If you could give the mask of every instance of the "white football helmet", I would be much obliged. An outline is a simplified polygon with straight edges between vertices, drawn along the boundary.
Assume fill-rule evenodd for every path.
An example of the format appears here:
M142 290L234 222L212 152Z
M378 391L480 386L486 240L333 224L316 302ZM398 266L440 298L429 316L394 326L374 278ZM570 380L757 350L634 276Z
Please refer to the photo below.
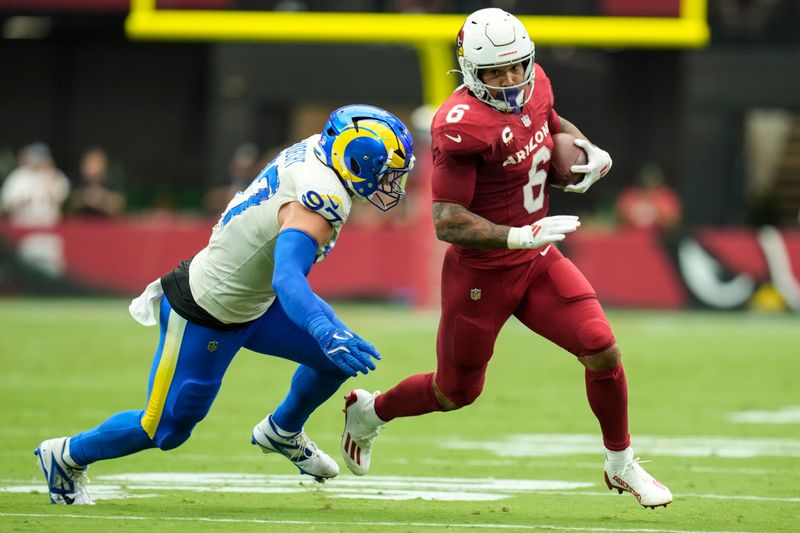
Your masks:
M478 99L503 112L519 112L532 96L534 84L534 67L535 47L524 25L514 16L498 8L487 8L476 11L468 16L458 35L457 46L458 59L464 83ZM479 77L479 72L483 69L507 66L522 61L524 68L524 79L521 84L510 87L496 87L485 84ZM497 97L492 96L492 90L497 92Z

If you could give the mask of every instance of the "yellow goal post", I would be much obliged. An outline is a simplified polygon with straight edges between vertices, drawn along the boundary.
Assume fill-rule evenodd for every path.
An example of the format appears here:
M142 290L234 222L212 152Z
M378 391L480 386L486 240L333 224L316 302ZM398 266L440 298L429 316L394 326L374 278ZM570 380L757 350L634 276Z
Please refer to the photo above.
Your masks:
M217 42L258 42L360 44L398 44L413 46L418 52L425 104L437 105L447 98L454 88L453 77L443 76L449 70L455 68L454 47L456 35L465 18L466 14L421 14L345 12L277 12L224 10L174 10L157 9L156 0L131 0L131 9L126 21L126 32L130 39ZM706 46L710 36L706 17L707 0L681 0L679 17L519 16L538 46L562 46L616 48L698 48Z

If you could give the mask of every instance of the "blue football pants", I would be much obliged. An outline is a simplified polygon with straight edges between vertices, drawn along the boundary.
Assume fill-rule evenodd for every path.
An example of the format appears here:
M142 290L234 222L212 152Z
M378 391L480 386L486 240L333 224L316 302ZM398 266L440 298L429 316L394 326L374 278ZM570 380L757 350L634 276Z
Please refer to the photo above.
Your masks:
M289 319L279 301L275 301L264 315L246 327L234 330L217 330L197 325L182 318L173 310L166 297L162 297L160 308L160 335L148 381L147 403L144 409L125 411L115 414L95 428L73 436L70 441L70 456L77 464L86 465L99 460L123 456L153 447L168 450L177 447L188 439L195 425L206 416L220 388L223 377L235 354L243 347L256 352L290 360L299 364L286 397L273 413L273 419L285 431L299 431L312 412L337 391L348 376L329 360L312 336ZM337 325L341 323L327 304L322 308Z

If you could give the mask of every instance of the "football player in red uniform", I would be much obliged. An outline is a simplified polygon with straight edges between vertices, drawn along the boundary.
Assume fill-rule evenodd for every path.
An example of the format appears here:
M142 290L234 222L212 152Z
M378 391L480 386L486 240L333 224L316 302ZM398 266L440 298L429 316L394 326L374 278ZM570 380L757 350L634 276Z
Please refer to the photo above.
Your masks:
M646 472L634 457L628 431L627 386L618 346L592 286L571 261L552 245L579 227L578 216L548 216L547 177L555 132L565 132L576 136L575 144L586 150L588 162L571 168L585 177L564 190L582 193L608 172L612 163L608 153L590 143L577 127L554 111L552 84L540 66L534 63L534 46L520 20L505 11L491 7L469 14L458 36L458 58L464 82L437 111L432 124L433 186L433 215L438 239L451 243L444 260L442 275L442 308L437 340L437 372L410 376L381 395L355 389L346 398L346 421L342 441L342 454L350 470L361 476L369 469L373 441L381 426L394 418L457 409L473 403L481 392L497 335L512 314L533 331L575 355L585 368L585 381L589 403L600 424L606 453L604 469L607 487L631 492L644 507L666 506L673 500L670 491Z

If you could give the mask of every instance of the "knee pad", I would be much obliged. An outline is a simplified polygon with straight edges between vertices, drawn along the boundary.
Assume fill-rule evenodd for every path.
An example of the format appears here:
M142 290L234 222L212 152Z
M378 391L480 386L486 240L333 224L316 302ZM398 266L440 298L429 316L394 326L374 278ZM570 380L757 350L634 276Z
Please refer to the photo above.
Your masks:
M441 379L437 372L437 385L442 393L458 408L464 407L473 403L479 396L482 392L485 380L485 373L483 368L479 371L471 369L462 369L462 371L457 372L446 379Z
M579 344L578 353L582 355L593 354L605 349L614 344L615 339L608 323L604 318L597 317L580 322L575 328L576 338Z
M172 428L169 432L165 432L162 436L158 432L153 440L156 446L163 451L167 451L176 448L185 442L190 436L194 426L187 428Z
M489 361L493 354L495 334L492 330L475 321L462 317L457 317L452 331L447 333L448 343L439 345L439 361L436 380L441 392L454 404L459 408L473 403L482 392L485 379L485 372Z
M184 382L181 386L175 399L164 411L153 440L160 449L167 450L177 447L188 439L195 425L206 416L220 387L221 383Z
M596 294L590 283L586 278L574 264L566 258L562 258L551 265L548 270L547 273L558 296L565 301L575 301L587 298L596 298Z

